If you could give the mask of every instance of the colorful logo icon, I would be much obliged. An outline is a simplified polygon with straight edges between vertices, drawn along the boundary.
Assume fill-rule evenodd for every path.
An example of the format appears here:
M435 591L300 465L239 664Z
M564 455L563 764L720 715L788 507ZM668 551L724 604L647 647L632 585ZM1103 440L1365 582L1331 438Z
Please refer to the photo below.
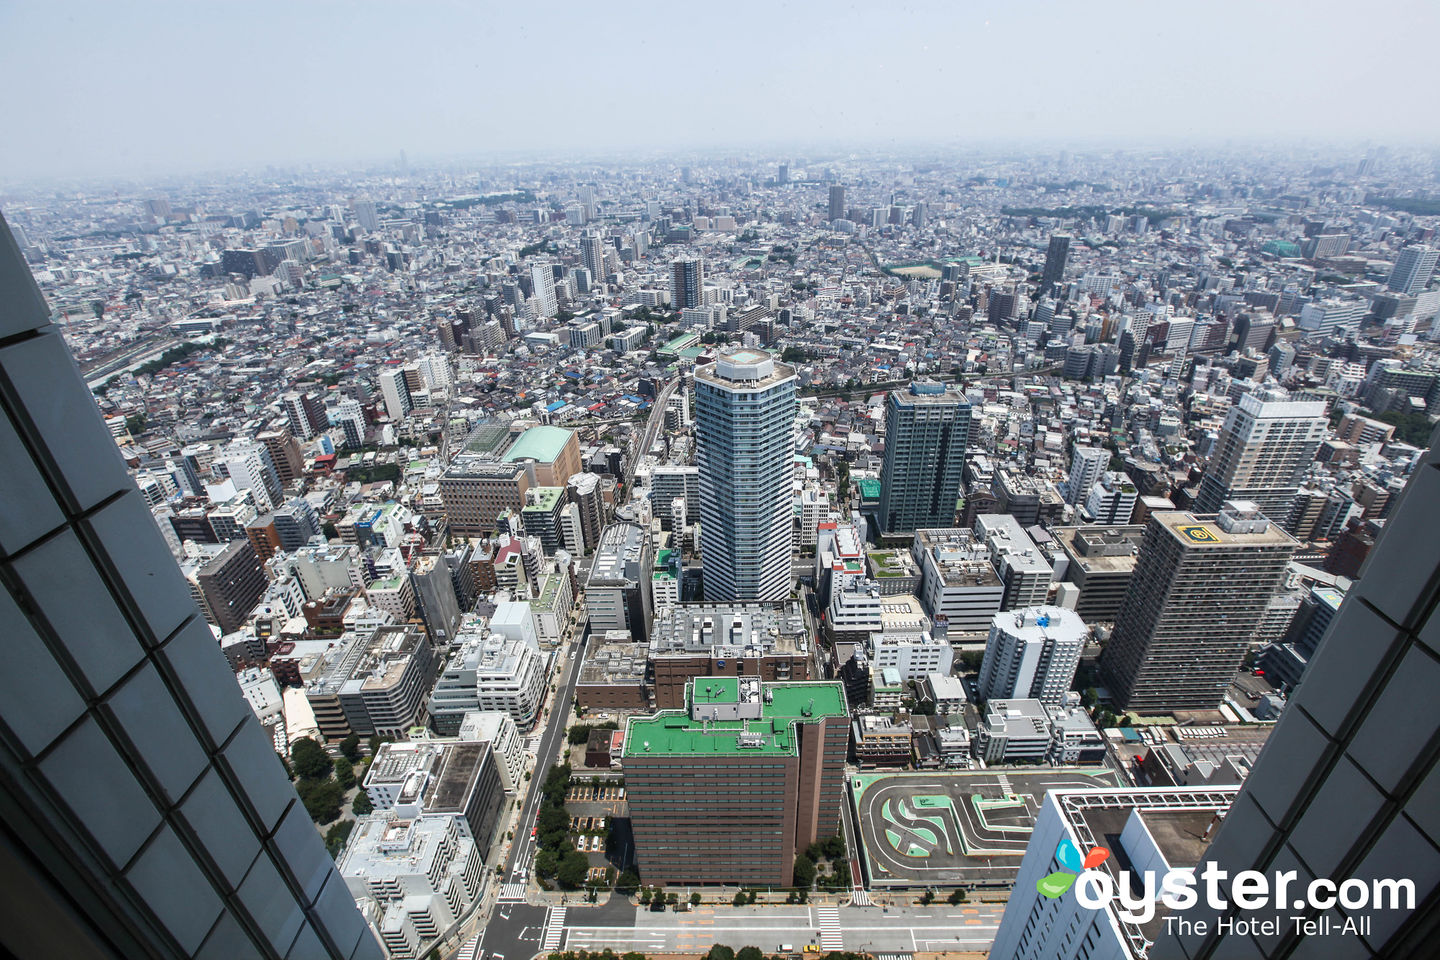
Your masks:
M1082 857L1079 850L1070 839L1065 838L1057 846L1056 857L1063 869L1052 873L1040 879L1036 884L1037 892L1048 898L1058 898L1071 888L1081 873L1099 866L1109 857L1109 852L1106 848L1096 847L1092 848Z
M1202 525L1178 526L1177 531L1191 541L1197 543L1217 543L1221 541L1208 529Z

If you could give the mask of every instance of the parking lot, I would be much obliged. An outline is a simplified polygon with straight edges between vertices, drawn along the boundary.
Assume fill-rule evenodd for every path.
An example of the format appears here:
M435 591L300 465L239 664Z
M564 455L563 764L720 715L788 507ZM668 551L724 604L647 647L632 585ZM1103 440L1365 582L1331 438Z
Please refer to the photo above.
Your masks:
M590 879L602 879L608 866L618 872L634 857L629 826L628 806L624 798L624 787L614 779L592 781L582 776L576 777L566 795L566 807L571 819L571 835L577 848L586 854L591 864ZM606 841L612 829L616 834L612 849L607 852Z

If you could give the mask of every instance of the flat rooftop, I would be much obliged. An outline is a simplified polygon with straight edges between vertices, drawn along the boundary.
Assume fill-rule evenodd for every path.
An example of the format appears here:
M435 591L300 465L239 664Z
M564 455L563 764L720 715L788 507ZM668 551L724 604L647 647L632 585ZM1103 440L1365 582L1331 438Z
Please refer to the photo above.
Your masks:
M687 683L687 710L662 711L647 717L631 717L627 723L624 755L628 757L646 754L658 756L704 756L708 755L793 756L797 754L795 725L828 717L849 717L842 685L834 681L759 684L761 702L753 705L758 717L733 720L693 720L690 707L697 705L725 706L741 704L741 680L735 677L703 677Z
M1050 531L1071 561L1089 573L1128 573L1133 571L1144 531L1144 525L1132 525L1057 527Z
M534 460L541 463L552 463L560 457L566 445L574 435L572 431L562 428L542 425L533 427L525 431L506 452L502 459L507 462L513 462L519 460Z

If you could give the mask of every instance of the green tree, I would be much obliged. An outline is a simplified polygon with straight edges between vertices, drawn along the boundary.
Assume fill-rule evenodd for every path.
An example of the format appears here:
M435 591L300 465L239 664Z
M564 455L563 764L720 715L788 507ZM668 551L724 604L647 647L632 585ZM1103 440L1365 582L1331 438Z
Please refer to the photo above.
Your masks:
M689 901L692 907L697 906L702 902L702 895L698 892L692 892Z
M793 880L794 886L804 889L810 888L815 880L816 872L815 862L803 854L796 858L793 871Z
M352 812L357 816L364 816L370 814L374 809L373 804L366 792L362 790L357 793L352 802Z
M763 952L759 948L747 945L735 953L736 960L765 960Z
M951 892L948 898L948 904L955 905L967 901L967 892L962 888L957 888Z
M325 840L327 849L333 858L337 857L339 852L343 849L355 825L355 821L345 820L334 824L326 831Z
M353 762L359 762L362 756L360 745L360 737L353 733L341 741L339 748L342 755Z
M102 319L106 308L104 300L100 299L95 299L90 302L90 307L94 316L98 319Z
M935 899L935 892L933 888L927 888L921 898L921 903L927 905L932 904Z
M572 847L569 851L562 853L556 872L556 880L563 889L573 890L578 889L585 883L589 866L587 858Z
M720 943L712 946L706 955L705 960L736 960L736 955L733 949Z
M138 412L127 417L125 423L127 432L133 435L141 433L145 428L147 421L147 415L143 412Z
M626 868L615 881L615 887L616 891L626 895L633 893L639 887L640 879L638 873L632 868Z
M334 761L334 770L335 778L341 789L347 791L354 786L356 781L353 766L350 760L342 756L342 757Z
M318 823L329 823L340 817L340 807L343 797L343 792L333 780L302 780L297 783L297 791L309 815Z
M555 876L558 866L558 860L556 852L549 848L543 848L537 853L534 863L534 869L537 877L548 879Z
M333 768L333 762L322 746L313 739L306 737L296 740L291 746L291 756L296 774L303 780L323 780L329 777Z

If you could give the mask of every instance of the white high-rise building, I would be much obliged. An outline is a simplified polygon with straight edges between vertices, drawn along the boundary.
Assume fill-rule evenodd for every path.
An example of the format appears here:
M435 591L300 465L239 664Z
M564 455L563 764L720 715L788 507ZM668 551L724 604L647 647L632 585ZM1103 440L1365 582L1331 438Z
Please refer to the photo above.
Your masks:
M1096 482L1098 482L1110 459L1110 452L1103 448L1076 445L1073 451L1071 469L1066 485L1066 501L1074 506L1083 502Z
M1238 789L1234 785L1202 789L1169 787L1114 789L1053 789L1045 795L989 956L1011 960L1140 960L1151 955L1150 948L1165 931L1165 908L1157 907L1153 918L1145 924L1128 923L1118 912L1122 901L1114 897L1103 910L1082 906L1073 889L1046 896L1041 882L1057 872L1080 874L1090 848L1112 846L1107 837L1118 837L1119 847L1095 869L1109 874L1113 890L1120 870L1128 870L1143 884L1143 871L1154 871L1154 890L1169 870L1194 872L1206 859L1214 824L1226 816ZM1270 956L1251 949L1249 956Z
M1124 525L1129 523L1137 500L1137 489L1125 473L1106 471L1092 487L1083 507L1089 521L1095 523Z
M428 354L419 358L416 363L421 377L427 389L434 391L438 390L449 391L453 383L453 368L449 358L443 354Z
M253 441L234 441L222 450L219 458L237 490L250 490L257 510L264 513L274 509L283 501L283 488L266 445Z
M1202 481L1194 512L1201 514L1217 513L1224 502L1232 500L1253 502L1272 521L1285 522L1305 472L1328 433L1325 401L1295 401L1270 392L1243 395L1238 404L1231 407Z
M1434 248L1422 245L1414 245L1403 248L1400 252L1393 269L1387 280L1387 287L1391 290L1402 294L1411 295L1417 294L1424 290L1435 269L1440 252Z
M340 400L338 406L338 419L345 436L345 445L352 448L363 446L366 433L366 424L362 406L358 401L353 398L347 397Z
M1071 685L1089 629L1074 611L1048 606L1036 606L994 614L977 687L980 699L1034 699L1049 704L1059 704Z
M696 370L697 463L699 468L701 539L704 590L707 601L780 600L788 596L791 583L792 476L793 434L797 381L794 370L761 350L741 349L722 354L715 363Z
M406 381L403 369L399 367L391 367L381 372L379 376L381 391L387 413L393 421L400 422L413 408L413 402Z
M557 303L553 270L552 266L548 263L532 265L531 272L537 316L547 318L555 316L557 309Z

